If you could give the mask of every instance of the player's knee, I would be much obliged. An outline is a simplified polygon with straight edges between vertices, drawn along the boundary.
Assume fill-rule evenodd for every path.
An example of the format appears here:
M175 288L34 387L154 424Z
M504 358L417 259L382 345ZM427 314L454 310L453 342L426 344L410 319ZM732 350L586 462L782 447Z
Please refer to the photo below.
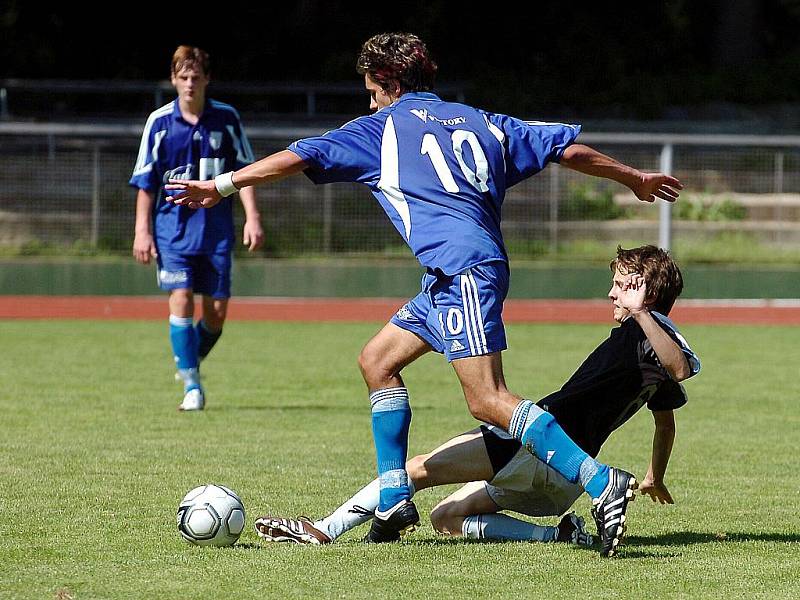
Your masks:
M382 387L388 379L393 376L392 370L386 363L381 353L368 344L362 350L358 358L358 363L363 377L370 389L376 389Z
M191 316L193 314L194 302L193 296L190 290L181 289L171 290L169 297L169 306L171 314L181 317Z
M407 461L406 465L406 469L408 476L414 484L415 490L418 491L427 487L428 472L426 466L426 460L429 455L417 455Z
M518 399L506 391L496 390L487 392L467 394L465 395L469 411L474 418L480 421L500 426L503 426L503 415L507 412L513 411L513 407L518 403Z
M437 533L445 535L461 535L461 525L463 522L463 516L458 511L454 509L454 503L445 500L438 504L430 513L430 520L433 527Z

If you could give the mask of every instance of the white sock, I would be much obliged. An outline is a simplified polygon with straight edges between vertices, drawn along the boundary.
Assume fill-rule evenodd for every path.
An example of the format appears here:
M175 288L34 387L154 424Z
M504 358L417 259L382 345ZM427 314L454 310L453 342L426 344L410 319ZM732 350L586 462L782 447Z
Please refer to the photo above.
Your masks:
M501 513L471 515L465 518L462 527L462 533L465 538L519 541L530 541L549 542L554 541L557 535L557 527L541 526L514 518Z
M380 479L375 479L360 490L328 516L312 523L314 527L327 534L332 541L346 532L372 519L380 501ZM413 482L409 479L410 492L413 498L414 490Z

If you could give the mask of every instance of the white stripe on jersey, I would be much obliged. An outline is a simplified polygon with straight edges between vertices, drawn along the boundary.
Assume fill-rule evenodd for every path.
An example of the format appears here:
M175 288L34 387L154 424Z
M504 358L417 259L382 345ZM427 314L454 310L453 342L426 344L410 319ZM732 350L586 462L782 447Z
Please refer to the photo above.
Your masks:
M406 240L410 240L411 226L411 218L408 204L399 186L399 157L398 144L393 120L390 115L386 121L385 127L382 135L381 152L380 179L377 186L384 194L388 200L397 211L404 224Z
M173 101L152 112L146 122L143 132L136 164L134 168L134 176L148 172L152 167L152 163L155 157L155 152L149 152L149 139L151 130L156 119L171 113L174 107L174 101ZM148 160L149 155L152 159Z
M574 130L577 126L573 124L562 123L556 122L550 122L538 121L534 120L528 121L526 119L525 123L529 125L542 126L558 126L569 127Z
M231 112L234 116L239 126L240 136L235 131L235 127L228 125L227 128L233 139L234 147L237 152L237 161L248 164L254 162L255 158L251 146L242 126L240 116L237 110L231 105L211 99L210 102L212 107L216 109Z

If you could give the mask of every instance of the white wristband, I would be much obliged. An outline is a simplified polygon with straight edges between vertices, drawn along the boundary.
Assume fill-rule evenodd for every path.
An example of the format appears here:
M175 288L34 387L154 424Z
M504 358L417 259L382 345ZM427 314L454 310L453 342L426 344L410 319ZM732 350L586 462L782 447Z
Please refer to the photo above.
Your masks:
M214 179L216 189L222 197L227 197L239 191L237 187L234 184L232 180L233 171L218 175Z

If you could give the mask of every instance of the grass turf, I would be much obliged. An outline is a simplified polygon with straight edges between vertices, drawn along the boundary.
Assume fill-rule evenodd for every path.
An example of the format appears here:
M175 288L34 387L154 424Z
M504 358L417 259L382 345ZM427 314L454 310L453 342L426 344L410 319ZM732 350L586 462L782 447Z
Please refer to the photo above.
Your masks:
M686 384L691 402L677 413L678 433L667 482L677 504L665 508L640 497L631 507L627 544L615 560L601 560L595 551L560 545L467 542L436 536L428 524L403 543L369 548L358 541L366 530L352 531L331 547L317 548L261 544L251 525L259 514L321 516L375 475L368 403L355 362L359 349L378 325L231 323L204 369L209 401L203 414L179 414L180 387L173 381L165 322L0 321L0 407L2 411L0 475L0 598L68 598L461 597L634 598L715 597L792 598L800 597L800 493L794 467L800 423L796 366L786 359L796 352L797 329L761 327L684 327L684 332L704 362L704 372ZM609 326L515 325L509 327L510 350L504 357L509 387L532 398L556 389L609 330ZM404 371L414 407L410 453L426 452L452 435L473 427L454 375L442 358L428 355ZM192 487L205 482L223 483L240 493L248 510L247 529L236 546L224 549L190 547L176 534L174 514L181 496ZM648 460L653 421L644 409L609 440L600 458L644 475ZM416 501L423 514L454 488L421 492ZM589 520L589 500L580 499L575 509Z

